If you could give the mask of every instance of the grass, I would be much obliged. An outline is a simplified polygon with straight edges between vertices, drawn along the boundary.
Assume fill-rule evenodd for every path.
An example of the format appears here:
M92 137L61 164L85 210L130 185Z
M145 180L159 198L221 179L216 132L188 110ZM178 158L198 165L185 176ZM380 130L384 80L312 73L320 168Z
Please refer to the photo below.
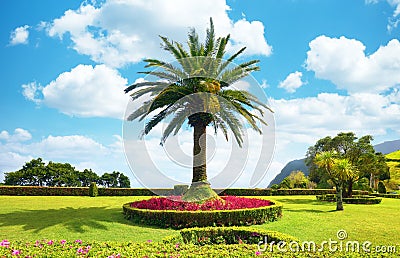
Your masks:
M398 244L398 237L400 234L400 200L396 199L383 198L382 203L375 205L366 205L344 204L344 211L335 211L336 203L331 203L316 201L314 196L271 196L266 198L282 202L284 206L283 211L283 217L280 221L272 223L256 226L267 229L274 230L294 236L303 241L315 241L317 242L328 241L330 237L333 240L338 240L336 235L339 230L345 230L348 236L348 240L356 240L360 242L370 241L374 244L384 245L391 244Z
M159 241L165 236L178 233L174 230L154 228L135 224L123 218L122 211L122 204L132 201L147 198L145 197L68 197L0 196L0 239L32 241L39 239L52 239L59 240L64 239L71 241L78 239L89 241L125 241L144 242L148 240ZM376 245L398 244L398 237L400 233L400 200L384 198L381 204L375 205L357 205L345 204L344 212L335 212L335 203L316 202L315 196L269 196L263 198L280 201L284 204L283 217L280 221L262 225L253 226L286 233L296 237L303 241L314 241L319 242L337 239L336 234L338 230L346 230L349 240L370 241Z
M19 240L26 240L33 241L39 239L65 239L69 241L78 239L102 241L129 241L142 242L150 239L154 241L160 240L165 236L170 235L173 231L171 230L154 228L135 224L125 219L122 213L122 204L132 201L147 198L145 197L65 197L47 196L43 197L31 196L0 196L0 239Z

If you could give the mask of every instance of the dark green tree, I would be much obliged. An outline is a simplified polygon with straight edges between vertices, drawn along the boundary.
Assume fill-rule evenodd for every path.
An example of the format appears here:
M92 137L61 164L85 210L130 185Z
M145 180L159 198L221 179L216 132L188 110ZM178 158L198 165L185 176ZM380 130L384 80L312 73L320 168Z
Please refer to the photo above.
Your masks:
M5 173L5 184L10 185L21 185L38 186L42 186L46 184L46 173L45 164L41 158L37 158L25 163L22 168L18 171L14 172Z
M100 178L97 174L90 169L84 169L84 171L82 172L78 172L78 179L81 183L81 186L86 187L91 186L89 185L93 182L98 182Z
M242 137L244 128L237 116L243 117L255 131L262 133L257 122L265 124L262 118L249 111L249 109L258 110L262 115L263 111L259 106L269 109L265 104L260 102L257 98L246 91L230 89L229 86L253 72L259 70L257 59L242 63L232 68L232 63L245 49L245 47L223 61L230 36L216 38L212 19L210 19L210 27L206 33L206 39L204 44L200 43L195 29L190 30L187 43L188 49L186 50L181 43L171 41L164 37L160 37L163 43L163 48L172 54L177 61L177 66L155 59L146 59L146 68L158 68L155 70L143 72L144 74L153 75L160 80L137 83L126 88L125 93L133 92L131 96L134 100L146 94L150 94L151 98L129 116L128 120L143 119L158 110L157 115L153 116L145 126L143 135L147 134L159 123L171 115L172 119L164 130L161 141L162 144L171 133L177 134L184 122L188 121L189 126L193 128L193 154L192 185L182 198L188 201L201 201L212 198L218 198L217 194L212 190L207 180L206 157L206 130L208 126L213 126L215 133L219 128L228 140L228 130L232 131L237 143L241 146L243 141Z
M351 197L354 183L359 179L363 177L370 177L370 173L377 175L385 174L388 169L386 164L379 154L376 153L371 143L373 139L371 135L365 135L358 139L352 131L347 133L340 133L336 136L334 138L328 137L318 140L316 144L308 149L306 156L306 163L310 170L309 179L321 185L325 185L328 181L329 177L326 173L326 170L319 168L314 162L317 153L328 151L334 151L338 158L347 159L358 172L359 173L352 173L343 184L343 193L344 197Z

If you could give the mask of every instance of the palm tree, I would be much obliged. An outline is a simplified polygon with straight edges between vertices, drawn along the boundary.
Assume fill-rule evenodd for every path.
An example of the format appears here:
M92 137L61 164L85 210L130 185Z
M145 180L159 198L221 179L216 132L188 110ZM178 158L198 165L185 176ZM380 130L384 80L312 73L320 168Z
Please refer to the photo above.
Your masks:
M169 116L173 116L162 134L161 145L172 132L175 136L186 120L193 129L193 173L191 186L184 196L185 200L199 201L217 197L216 193L212 191L207 180L206 159L206 132L207 126L211 125L216 133L219 128L228 141L228 129L232 131L238 145L242 147L244 126L238 118L240 116L245 119L251 128L262 134L259 123L266 124L262 119L263 111L261 107L270 110L267 106L247 91L228 88L232 84L247 76L252 72L260 70L257 64L260 60L252 60L232 67L232 61L245 51L245 46L224 61L225 50L230 36L215 38L214 27L210 18L210 27L206 32L206 39L204 44L200 43L195 29L191 29L188 34L187 51L181 43L171 41L164 37L160 36L163 48L171 54L176 60L177 65L154 59L143 60L148 64L144 68L158 68L154 70L140 73L155 76L159 80L133 84L125 89L126 93L133 91L130 96L135 100L144 95L150 94L150 99L144 102L142 106L136 110L128 117L128 122L137 119L141 120L149 116L153 116L145 125L142 135L146 135L158 124ZM259 111L261 117L251 112L253 110Z
M343 186L344 182L350 178L354 178L356 175L355 169L349 160L345 158L337 158L336 152L332 151L327 151L325 152L321 152L316 154L314 161L317 166L326 170L327 174L334 184L335 184L337 197L336 196L337 204L336 210L343 210Z

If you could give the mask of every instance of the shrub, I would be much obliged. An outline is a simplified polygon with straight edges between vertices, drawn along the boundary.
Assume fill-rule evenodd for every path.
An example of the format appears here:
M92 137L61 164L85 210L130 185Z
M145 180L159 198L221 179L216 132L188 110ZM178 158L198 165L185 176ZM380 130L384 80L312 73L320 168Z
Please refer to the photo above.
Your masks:
M374 196L355 195L351 198L343 198L343 202L347 204L377 204L381 203L382 199L375 196ZM316 198L317 200L322 201L335 202L336 200L336 195L317 195Z
M182 195L188 190L189 186L187 185L174 185L174 190L172 191L174 191L173 195L180 196Z
M181 228L196 227L219 226L235 226L261 224L269 222L275 221L282 216L282 205L278 203L271 203L271 206L247 209L227 210L188 211L162 210L158 210L140 209L131 207L131 203L123 204L123 212L126 219L131 219L136 222L149 225L153 225L161 227Z
M189 243L197 245L212 244L257 244L260 242L268 242L275 241L275 243L282 241L289 243L293 241L299 242L298 239L289 235L274 231L245 227L212 227L198 228L194 228L182 229L180 232L182 239L183 243L187 244Z
M89 196L92 197L97 197L98 195L98 188L95 182L91 182L89 189Z
M381 181L379 181L378 186L378 193L385 194L386 194L387 191L385 186L383 182Z
M60 196L89 196L89 187L51 187L29 186L0 186L0 195L14 195L37 196L51 196L55 195ZM220 195L251 196L260 196L283 195L311 195L332 194L336 193L334 189L281 189L277 190L269 189L215 189L215 191L220 192ZM134 188L98 188L98 196L153 196L157 195L162 196L168 196L175 195L174 189L156 189ZM363 194L368 195L367 191L354 190L352 194Z

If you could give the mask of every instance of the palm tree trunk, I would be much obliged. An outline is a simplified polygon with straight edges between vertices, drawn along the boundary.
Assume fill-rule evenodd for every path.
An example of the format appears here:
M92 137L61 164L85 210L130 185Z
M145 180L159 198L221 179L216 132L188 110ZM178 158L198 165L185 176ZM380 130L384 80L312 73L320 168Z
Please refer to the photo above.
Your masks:
M342 185L340 183L336 185L337 196L336 197L337 201L337 205L336 209L337 211L344 210L343 205L343 199L342 195L343 189Z
M193 172L192 183L197 182L207 182L206 161L206 126L202 123L198 123L194 126L193 141L194 139L193 154Z

